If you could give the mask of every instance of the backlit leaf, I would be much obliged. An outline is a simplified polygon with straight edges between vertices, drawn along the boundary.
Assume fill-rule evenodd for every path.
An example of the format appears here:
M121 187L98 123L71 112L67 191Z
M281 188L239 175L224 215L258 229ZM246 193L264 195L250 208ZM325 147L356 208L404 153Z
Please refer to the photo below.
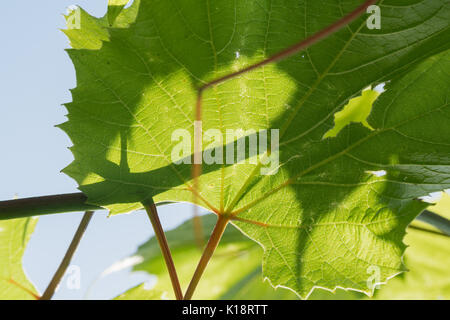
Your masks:
M0 300L8 299L9 300L22 300L37 299L38 295L34 286L28 279L23 270L22 261L25 249L37 223L37 219L32 218L24 219L4 220L0 221Z
M363 17L314 46L286 60L258 69L205 91L203 109L203 130L216 129L224 135L228 129L259 130L279 130L279 153L272 152L270 168L252 163L256 156L241 163L203 165L199 192L201 205L209 210L228 217L246 234L264 247L263 272L273 285L291 288L304 298L317 286L332 290L337 287L350 288L372 294L367 281L371 270L378 270L381 283L404 270L401 260L405 247L402 242L405 228L426 205L415 198L450 187L449 63L447 54L434 55L450 47L448 24L450 8L448 0L429 0L419 1L392 0L379 3L382 15L382 29L369 30ZM75 161L63 171L74 178L91 203L109 208L112 213L128 212L143 207L139 202L152 198L156 201L194 201L190 164L176 164L171 152L180 142L171 136L179 128L192 134L187 141L193 142L193 124L197 87L206 82L263 59L327 26L355 8L355 1L301 1L293 0L235 1L141 0L135 22L124 28L106 28L109 38L97 50L75 49L68 51L77 71L77 88L72 90L73 102L67 105L69 121L60 126L72 138ZM334 138L322 138L334 125L334 115L365 88L386 81L391 81L375 103L367 123L373 130L354 123L348 125ZM203 150L211 146L204 140ZM385 175L372 173L383 170Z

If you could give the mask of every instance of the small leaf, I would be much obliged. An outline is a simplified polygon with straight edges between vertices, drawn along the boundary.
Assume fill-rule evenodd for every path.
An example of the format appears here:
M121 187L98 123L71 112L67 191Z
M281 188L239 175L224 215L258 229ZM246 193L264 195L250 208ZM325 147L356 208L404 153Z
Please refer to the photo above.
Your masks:
M23 269L22 261L25 250L36 225L37 219L31 218L26 219L22 219L4 220L0 221L0 300L21 300L38 299L38 294L35 287L28 279Z

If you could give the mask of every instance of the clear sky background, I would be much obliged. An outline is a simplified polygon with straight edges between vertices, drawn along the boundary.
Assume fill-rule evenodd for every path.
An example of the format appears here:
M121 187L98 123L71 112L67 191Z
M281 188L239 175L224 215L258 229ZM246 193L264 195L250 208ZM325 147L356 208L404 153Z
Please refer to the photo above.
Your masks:
M0 17L0 200L10 200L16 195L21 198L35 196L77 192L76 182L59 171L74 159L68 149L71 143L66 134L54 126L65 121L66 110L61 104L71 101L70 89L76 86L74 67L64 49L70 47L66 37L59 29L64 29L65 21L63 16L69 5L78 5L96 16L104 16L107 6L107 0L74 0L30 1L17 0L3 3ZM129 268L102 278L95 281L103 271L115 262L134 253L138 245L146 241L153 234L146 213L140 212L108 218L105 211L95 214L72 262L81 269L81 289L68 289L66 275L54 299L109 299L150 277L143 273L131 273ZM63 256L81 219L82 213L41 216L24 258L24 267L30 279L42 294ZM188 204L176 204L160 207L160 214L164 229L173 228L192 215Z

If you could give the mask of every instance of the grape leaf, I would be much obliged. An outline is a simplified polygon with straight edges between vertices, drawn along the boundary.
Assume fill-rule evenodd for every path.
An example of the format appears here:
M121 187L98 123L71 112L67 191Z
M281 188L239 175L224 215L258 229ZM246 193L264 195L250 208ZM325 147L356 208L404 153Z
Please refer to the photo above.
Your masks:
M38 299L38 294L33 284L28 279L23 270L22 263L22 259L28 242L34 230L37 220L32 217L27 219L22 219L4 220L0 221L0 300L23 300Z
M290 288L305 298L314 287L356 289L370 294L372 290L367 287L368 269L379 268L382 282L404 270L400 259L405 248L402 240L406 226L427 205L413 199L449 187L448 112L445 103L448 90L448 65L445 56L433 57L399 80L410 68L432 55L449 48L449 2L440 0L409 1L392 0L381 2L382 30L368 30L363 17L299 55L259 69L217 86L204 93L203 130L217 129L224 134L227 129L260 130L280 129L279 165L275 175L260 175L261 166L250 163L203 165L199 194L202 207L232 218L235 225L264 247L263 270L273 285ZM192 133L196 95L196 86L260 60L327 26L355 8L355 1L215 1L166 1L148 0L140 2L135 22L127 28L108 28L109 38L98 50L68 50L77 72L77 88L72 90L73 102L67 105L69 121L59 126L72 138L75 161L63 171L75 179L92 204L104 206L114 213L126 212L143 207L139 202L152 198L156 201L193 201L190 164L176 164L171 157L172 149L179 143L171 138L175 129L185 129ZM368 122L373 131L358 124L350 124L334 138L321 139L333 126L333 115L365 88L384 81L392 81L375 104ZM369 172L385 169L387 175L377 176Z

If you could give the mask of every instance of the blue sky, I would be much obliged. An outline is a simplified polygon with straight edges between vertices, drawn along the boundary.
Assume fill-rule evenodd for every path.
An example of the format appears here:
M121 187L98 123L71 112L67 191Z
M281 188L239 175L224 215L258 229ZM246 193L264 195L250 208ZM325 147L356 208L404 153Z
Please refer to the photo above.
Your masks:
M61 105L72 100L69 89L76 86L74 67L64 49L69 47L66 37L59 29L64 29L64 14L70 5L78 5L96 16L101 16L106 12L107 0L60 0L56 1L10 1L3 5L0 14L0 36L2 43L0 53L0 166L0 200L11 199L15 196L21 197L77 192L77 183L59 171L72 161L72 156L68 148L71 144L66 134L54 126L65 121L66 109ZM115 296L128 288L149 278L146 274L131 274L129 268L93 282L103 271L113 263L135 252L137 246L148 239L153 233L147 216L142 212L108 218L105 211L95 215L72 262L81 272L81 289L69 289L65 277L54 299L107 299ZM39 291L43 292L62 258L79 223L82 213L73 213L41 217L24 258L24 265L26 272ZM160 215L164 227L168 229L175 227L192 214L188 204L176 204L160 208Z

